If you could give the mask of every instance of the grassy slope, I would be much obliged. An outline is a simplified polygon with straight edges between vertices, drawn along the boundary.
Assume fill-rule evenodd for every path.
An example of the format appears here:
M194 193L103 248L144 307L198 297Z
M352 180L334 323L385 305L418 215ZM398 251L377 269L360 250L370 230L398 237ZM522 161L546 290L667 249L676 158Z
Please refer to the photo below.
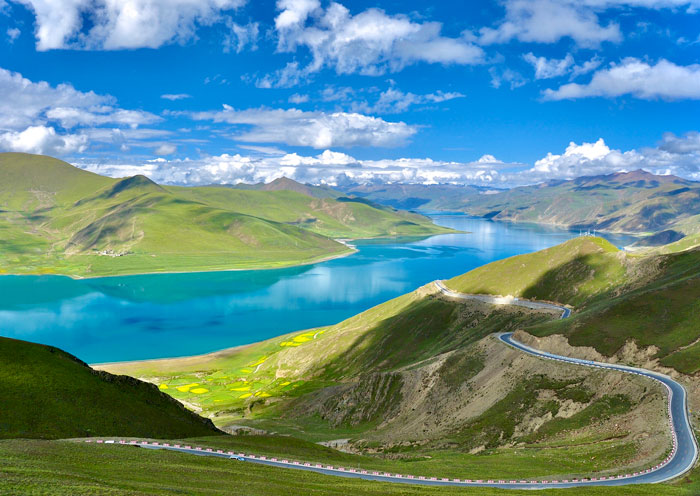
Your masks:
M292 191L239 191L226 188L192 188L162 187L141 176L117 180L82 171L58 160L34 155L7 153L0 157L0 273L55 273L92 276L147 272L279 267L309 262L350 252L349 248L329 238L334 237L352 238L397 235L427 235L450 231L433 224L425 217L387 209L378 209L361 203L314 198Z
M527 330L538 336L565 334L574 346L591 346L604 355L612 356L631 338L641 347L656 346L661 364L691 375L700 371L700 297L700 251L695 249L663 254L653 252L641 257L626 257L601 238L578 238L546 250L495 262L448 281L447 286L454 290L471 293L506 294L570 304L578 307L573 317L564 321L552 322Z
M417 236L448 231L435 226L425 217L415 214L399 211L386 207L374 207L365 203L346 198L335 199L327 198L316 198L288 190L256 191L238 190L224 187L184 188L171 187L170 190L183 197L220 208L229 208L234 204L237 212L252 215L263 215L266 219L296 225L322 235L334 238L370 238L391 235L413 235Z
M625 280L626 272L623 259L618 256L618 250L611 244L602 238L580 237L542 251L510 258L494 262L447 281L446 285L453 290L466 293L505 295L559 302L574 305L582 304L594 296L619 285Z
M113 364L99 367L111 372L146 378L159 383L161 388L176 398L201 407L206 414L216 414L219 422L246 416L251 407L270 402L271 409L258 408L253 417L276 416L274 401L294 399L325 387L355 378L369 372L376 373L388 372L466 346L495 331L510 328L514 329L523 322L532 323L545 321L549 316L518 316L494 313L471 332L464 333L464 321L458 305L438 299L424 298L420 291L408 294L373 308L334 326L295 333L244 347L191 358ZM206 393L192 393L198 387L207 388Z
M386 431L391 438L391 427L378 425L390 417L396 402L402 402L398 388L404 371L422 367L446 353L451 357L441 365L439 383L448 388L447 395L455 396L464 382L484 368L472 350L473 343L493 332L514 329L544 321L551 317L494 312L474 323L475 315L464 311L460 304L425 296L424 291L417 291L378 306L335 326L296 333L246 347L198 357L109 365L105 369L156 381L164 391L183 401L200 407L220 425L249 425L314 441L344 438L362 438ZM564 425L545 423L548 434L530 440L519 435L526 444L516 453L499 447L503 440L513 438L514 425L545 407L556 414L559 402L537 400L538 394L554 393L561 401L574 399L585 404L592 399L591 389L578 380L565 382L541 379L534 391L532 377L526 377L514 387L527 390L527 402L512 401L505 405L496 405L444 441L381 450L384 458L358 458L354 462L362 467L463 477L467 466L471 477L488 477L504 471L515 477L537 474L581 474L588 470L607 470L633 463L637 450L635 444L604 428L599 438L562 436L563 432L583 428L592 422L629 412L624 398L603 397ZM467 429L486 430L501 441L488 444L487 452L471 456L467 451L483 443ZM334 388L360 383L359 405L334 396ZM389 385L385 395L381 386L364 393L362 383L374 384L377 377L395 377L398 383ZM330 410L330 417L319 415L319 411Z
M659 256L651 255L645 259L647 264L656 264L658 272L653 280L631 290L622 290L608 298L601 298L574 318L569 320L536 327L528 331L536 335L564 334L568 337L570 344L591 346L601 353L608 356L615 354L631 338L641 347L654 346L659 350L654 356L660 359L660 363L687 374L694 374L700 371L700 292L700 250L694 249L688 251Z
M216 431L211 423L193 414L160 392L153 386L130 378L94 371L74 357L56 348L0 337L0 382L3 390L0 411L0 438L40 438L51 439L100 435L151 436L166 438L212 434Z
M19 495L36 495L48 493L58 495L106 494L115 496L151 495L181 493L197 495L223 495L235 493L244 493L251 496L289 496L301 494L328 495L346 494L361 495L481 495L526 496L533 491L420 487L405 485L366 482L253 465L226 460L150 451L128 447L84 445L53 441L0 441L0 456L3 460L0 470L0 492ZM700 475L697 470L682 482L673 484L634 486L615 488L551 490L538 491L542 496L591 495L689 496L700 492ZM521 466L529 462L524 456L519 462Z

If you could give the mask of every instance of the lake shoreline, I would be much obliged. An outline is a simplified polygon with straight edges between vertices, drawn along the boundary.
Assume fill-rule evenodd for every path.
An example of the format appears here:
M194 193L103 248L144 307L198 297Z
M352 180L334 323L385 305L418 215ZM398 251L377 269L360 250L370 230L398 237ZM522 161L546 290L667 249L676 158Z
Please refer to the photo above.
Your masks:
M7 294L0 306L3 313L3 335L59 347L91 364L153 360L202 355L262 341L290 333L334 324L437 279L448 279L493 261L546 248L575 237L577 233L534 226L519 226L458 215L435 217L437 223L462 233L408 239L402 238L349 242L353 247L338 246L342 253L333 255L334 260L272 270L243 270L147 275L140 277L111 277L76 280L68 277L0 278L0 292ZM612 237L614 245L629 244L626 238Z
M223 269L212 269L208 270L204 269L192 270L170 271L139 272L133 273L104 275L88 276L83 276L70 274L52 273L1 273L0 277L6 276L25 277L23 276L35 277L48 276L65 277L76 281L85 280L92 280L125 277L133 277L149 275L184 274L189 274L225 272L262 271L275 270L306 266L346 257L355 254L358 250L348 243L340 242L350 249L339 253L325 256L305 262L285 264L277 266Z
M284 269L307 266L325 262L350 256L358 252L357 248L350 243L357 241L382 240L388 240L400 238L425 239L436 236L455 234L470 234L469 232L452 229L446 232L439 232L432 234L417 236L399 235L392 237L384 236L364 238L342 238L333 240L345 246L347 250L334 254L322 256L316 259L302 262L292 262L285 264L273 266L223 269L203 269L171 271L138 272L132 273L103 275L85 276L71 274L53 273L0 273L0 277L7 276L31 276L35 277L42 276L49 276L66 277L76 281L81 280L90 280L123 277L168 274L190 274L224 272L259 271L263 271Z

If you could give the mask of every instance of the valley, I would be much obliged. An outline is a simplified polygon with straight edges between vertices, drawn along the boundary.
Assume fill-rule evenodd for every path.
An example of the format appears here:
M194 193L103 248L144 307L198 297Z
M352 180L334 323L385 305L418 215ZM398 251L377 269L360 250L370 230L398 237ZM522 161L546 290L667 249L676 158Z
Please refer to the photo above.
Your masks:
M543 463L536 476L571 476L584 467L599 474L616 473L662 457L669 442L664 425L664 392L648 382L605 371L590 373L575 366L546 363L505 347L491 334L513 330L521 341L529 342L543 331L575 324L586 315L589 303L598 300L610 305L632 293L652 290L665 278L657 267L675 267L679 260L626 256L602 239L583 237L544 251L496 262L446 282L448 288L477 293L526 296L574 305L574 315L567 320L556 320L557 314L506 306L497 307L478 301L456 302L443 298L432 284L334 326L294 334L247 347L198 357L106 366L111 372L128 374L158 384L162 390L191 405L226 431L276 433L329 444L347 451L410 467L409 473L422 472L434 462L440 476L465 476L464 465L472 466L476 460L495 462L521 449ZM507 287L469 287L471 279L486 285L510 264L518 264L520 279L511 279ZM624 362L669 372L648 350L624 354ZM544 460L565 455L584 464L570 466L571 472L552 471ZM682 369L670 372L689 388L691 406L698 402L697 381ZM629 336L624 349L636 346L636 334ZM577 347L564 354L579 357ZM497 477L487 471L472 476Z

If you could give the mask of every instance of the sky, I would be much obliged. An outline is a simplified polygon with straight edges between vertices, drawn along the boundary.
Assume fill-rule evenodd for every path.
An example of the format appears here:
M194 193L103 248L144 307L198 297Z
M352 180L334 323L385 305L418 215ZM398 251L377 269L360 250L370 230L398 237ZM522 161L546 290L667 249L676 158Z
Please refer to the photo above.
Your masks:
M0 0L0 150L48 154L95 172L116 177L143 174L161 183L188 185L268 181L283 176L315 184L341 185L356 183L448 183L503 187L638 169L700 180L700 0L527 0L467 1L363 0L332 2L315 0Z

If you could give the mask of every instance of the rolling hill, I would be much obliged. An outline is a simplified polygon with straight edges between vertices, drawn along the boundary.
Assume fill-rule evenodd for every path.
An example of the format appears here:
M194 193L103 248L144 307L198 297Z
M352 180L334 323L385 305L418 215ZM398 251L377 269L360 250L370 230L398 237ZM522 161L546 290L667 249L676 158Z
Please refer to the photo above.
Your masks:
M190 437L221 434L210 421L197 416L153 386L131 378L95 371L76 358L56 348L0 337L0 380L3 390L0 412L0 438L30 438L51 439L102 436L140 436L162 438Z
M425 217L384 207L377 207L345 198L316 198L297 191L273 188L269 191L249 191L220 187L191 188L159 185L142 176L119 179L108 178L78 169L64 162L44 156L4 153L0 159L0 273L56 273L80 276L95 276L133 273L279 267L300 264L349 253L350 249L332 238L368 238L400 235L423 236L451 231L435 225Z

